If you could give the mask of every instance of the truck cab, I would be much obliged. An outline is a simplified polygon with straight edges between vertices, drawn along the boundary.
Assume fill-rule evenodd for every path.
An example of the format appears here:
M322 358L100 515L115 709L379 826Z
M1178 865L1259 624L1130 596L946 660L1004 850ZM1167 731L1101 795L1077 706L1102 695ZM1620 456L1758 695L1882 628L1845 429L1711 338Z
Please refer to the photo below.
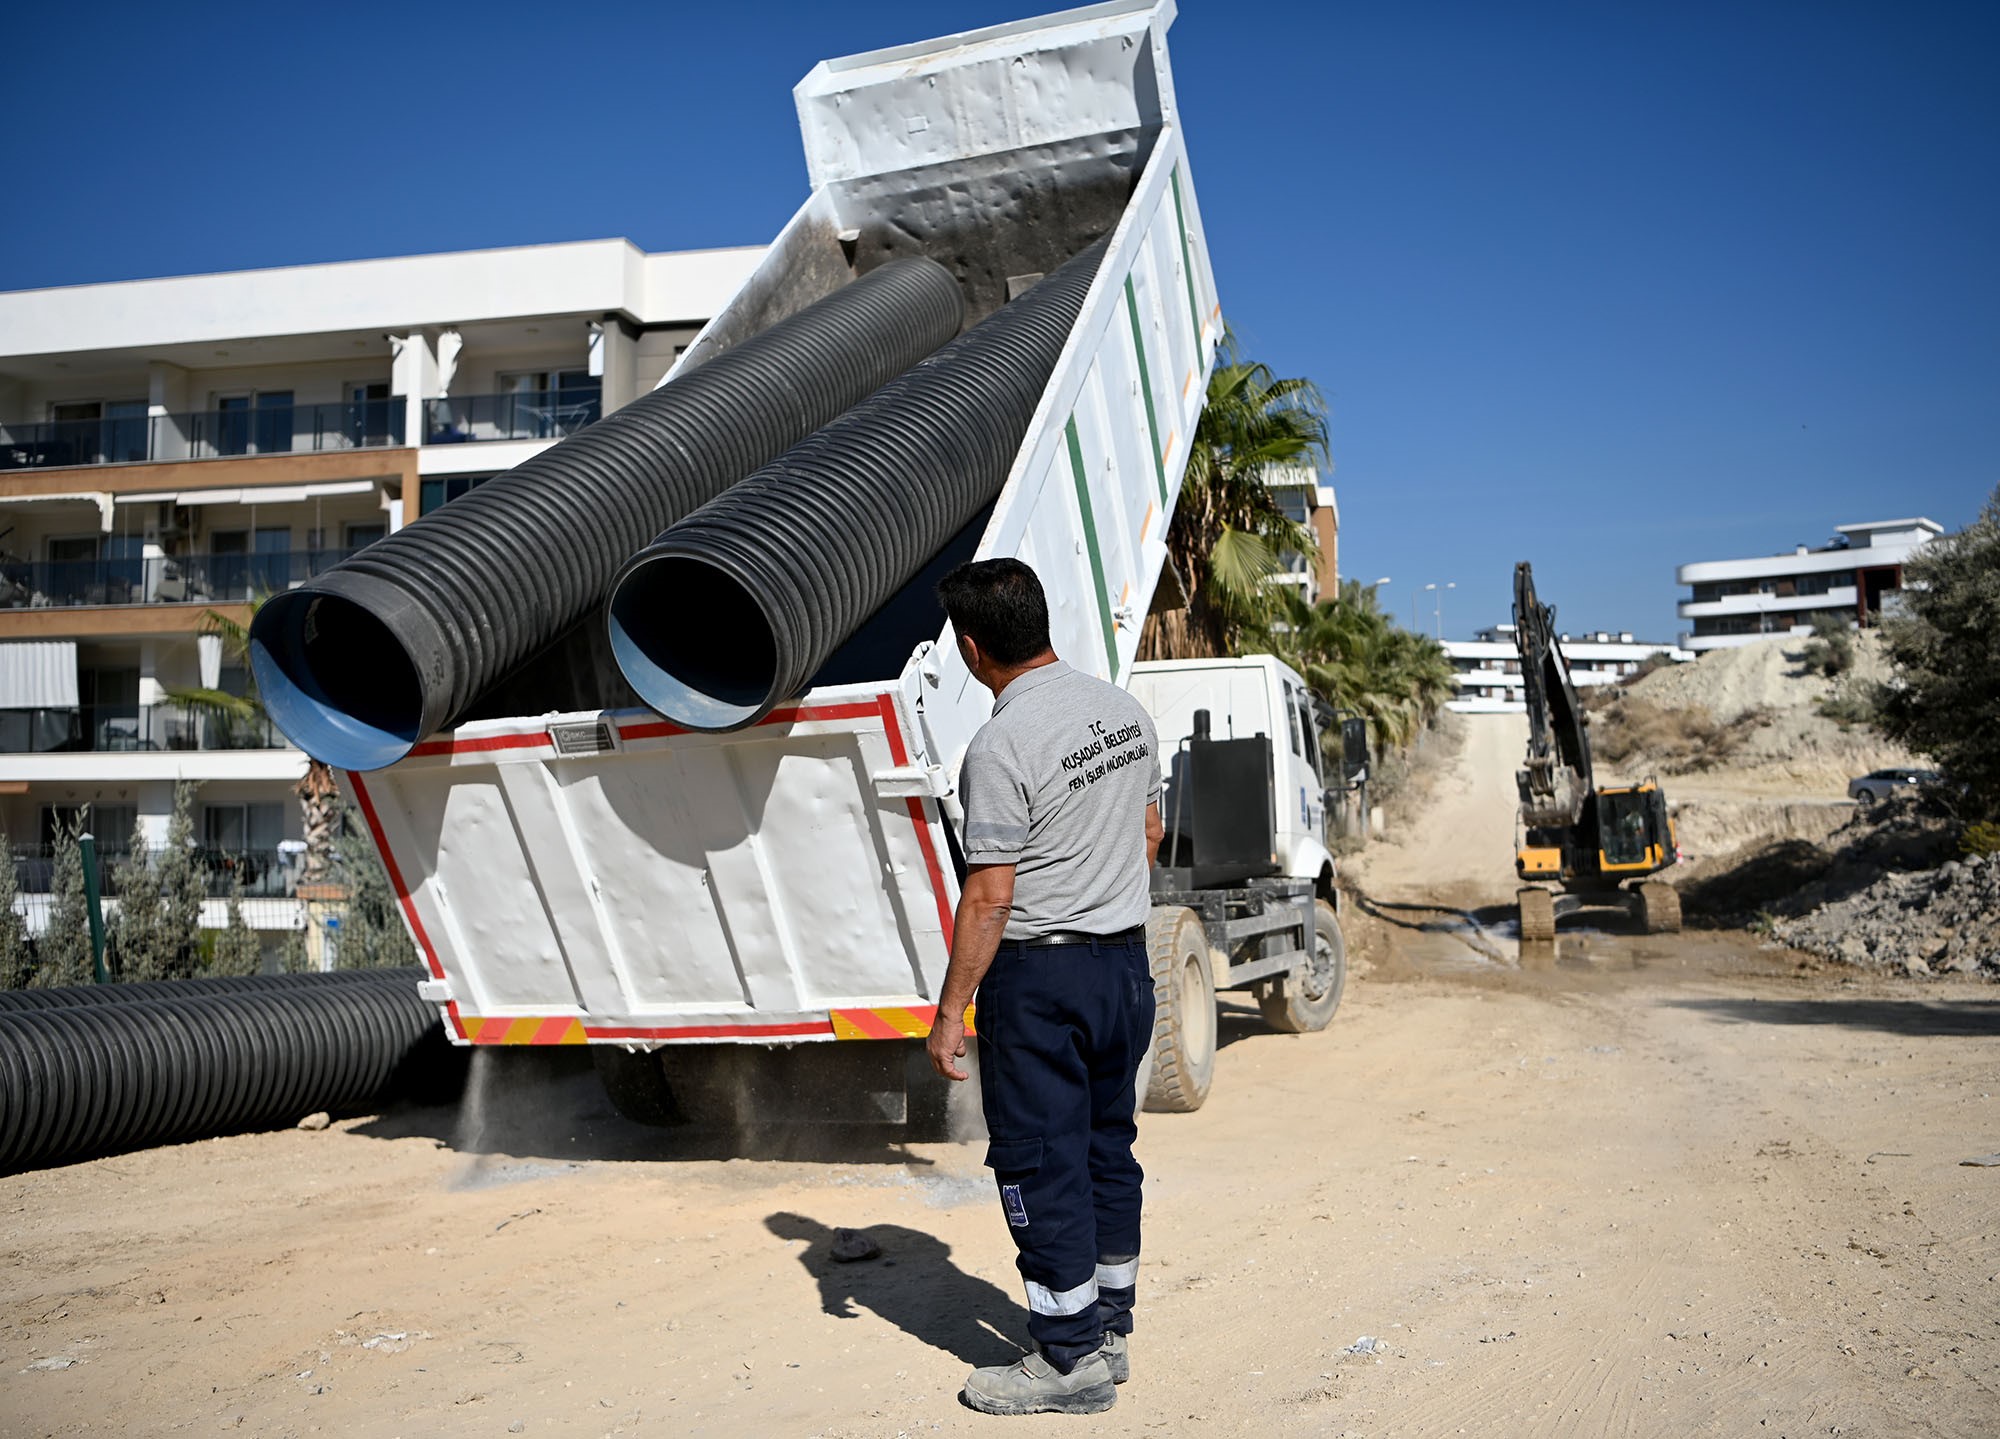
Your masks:
M1328 757L1323 737L1331 726L1300 675L1270 654L1243 657L1139 662L1132 669L1130 690L1153 718L1157 729L1166 784L1161 808L1170 846L1187 840L1187 796L1180 782L1186 767L1176 761L1196 734L1196 711L1207 711L1210 736L1218 741L1267 737L1270 742L1270 782L1276 873L1312 882L1319 897L1333 901L1335 868L1328 846L1327 819ZM1163 846L1163 860L1172 853Z

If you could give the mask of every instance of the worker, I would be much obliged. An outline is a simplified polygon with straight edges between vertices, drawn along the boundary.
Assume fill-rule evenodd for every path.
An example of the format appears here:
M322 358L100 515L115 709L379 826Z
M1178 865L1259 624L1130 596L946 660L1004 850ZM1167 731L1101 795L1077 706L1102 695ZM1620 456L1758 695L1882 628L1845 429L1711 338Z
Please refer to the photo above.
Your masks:
M1146 942L1150 867L1162 834L1157 736L1150 718L1129 693L1061 663L1051 648L1046 597L1034 570L1016 559L962 564L937 588L968 670L996 697L991 718L971 740L960 773L966 874L929 1054L940 1076L964 1081L965 1011L977 991L976 1025L988 1154L1027 1295L1032 1348L1014 1365L975 1369L963 1386L965 1403L991 1414L1094 1413L1110 1408L1127 1375L1140 1244L1141 1169L1134 1157L1136 1078L1151 1033L1155 1006Z

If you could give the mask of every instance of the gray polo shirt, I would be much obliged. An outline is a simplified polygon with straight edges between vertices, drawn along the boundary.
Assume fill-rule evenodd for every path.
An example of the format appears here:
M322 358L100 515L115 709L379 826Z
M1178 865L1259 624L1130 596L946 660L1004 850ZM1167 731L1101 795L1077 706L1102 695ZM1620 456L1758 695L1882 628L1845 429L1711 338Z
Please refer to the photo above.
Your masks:
M1144 845L1145 809L1162 791L1157 738L1152 720L1131 694L1112 684L1080 673L1060 661L1028 671L1011 682L997 698L991 719L974 736L961 767L960 793L965 813L965 854L969 864L1013 864L1017 870L1007 938L1029 938L1063 929L1109 935L1146 922L1149 906L1149 867Z

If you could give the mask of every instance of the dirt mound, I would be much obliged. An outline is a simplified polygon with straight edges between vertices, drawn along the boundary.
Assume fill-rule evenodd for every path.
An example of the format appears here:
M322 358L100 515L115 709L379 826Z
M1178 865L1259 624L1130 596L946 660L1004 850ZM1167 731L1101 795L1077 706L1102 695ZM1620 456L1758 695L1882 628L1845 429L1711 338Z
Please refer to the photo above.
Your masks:
M1728 778L1743 790L1767 793L1782 790L1842 796L1848 778L1879 768L1912 763L1914 757L1860 725L1846 727L1820 710L1831 699L1863 693L1889 676L1889 665L1877 634L1855 636L1853 670L1834 681L1806 669L1803 639L1779 637L1739 647L1713 650L1691 663L1660 668L1622 685L1605 687L1588 694L1593 749L1604 763L1628 778L1695 773Z
M1885 876L1858 893L1797 918L1777 921L1772 932L1788 944L1828 958L1859 966L1894 969L1917 975L1946 971L2000 979L2000 854L1980 859L1948 862L1936 870Z
M1686 867L1677 877L1685 914L1694 922L1717 926L1755 924L1803 916L1821 906L1841 903L1900 871L1932 871L1956 853L1958 825L1930 796L1905 792L1864 811L1852 811L1847 820L1819 842L1795 834Z

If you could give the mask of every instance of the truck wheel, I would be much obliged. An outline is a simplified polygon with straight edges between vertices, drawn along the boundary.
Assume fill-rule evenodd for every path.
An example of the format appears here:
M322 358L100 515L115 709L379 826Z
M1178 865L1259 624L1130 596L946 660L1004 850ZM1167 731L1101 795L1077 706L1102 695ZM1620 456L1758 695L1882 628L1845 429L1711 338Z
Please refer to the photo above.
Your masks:
M1310 1033L1324 1029L1336 1013L1343 994L1346 975L1344 943L1335 911L1325 900L1315 901L1312 957L1287 974L1269 982L1259 994L1259 1005L1265 1021L1273 1028L1285 1033Z
M1520 937L1525 942L1553 941L1556 937L1556 920L1552 895L1547 890L1537 887L1528 887L1517 891Z
M1682 915L1678 892L1672 885L1659 881L1648 881L1638 885L1640 926L1645 933L1678 933L1682 928Z
M1155 987L1156 1015L1144 1109L1154 1112L1192 1112L1202 1107L1212 1084L1217 1032L1216 994L1207 938L1199 917L1187 908L1154 909L1147 923L1148 954Z
M626 1120L645 1125L663 1127L681 1122L682 1116L660 1062L660 1055L654 1051L633 1052L612 1045L592 1045L591 1050L595 1070L615 1110Z

